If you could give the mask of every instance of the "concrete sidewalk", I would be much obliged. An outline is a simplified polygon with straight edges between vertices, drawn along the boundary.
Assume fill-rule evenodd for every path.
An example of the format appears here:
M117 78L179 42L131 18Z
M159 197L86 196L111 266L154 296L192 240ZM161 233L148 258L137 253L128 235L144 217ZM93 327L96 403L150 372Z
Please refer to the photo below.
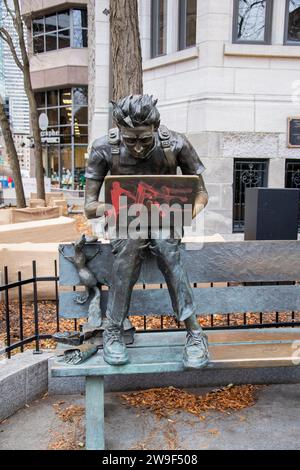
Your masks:
M106 394L106 448L110 450L124 449L167 450L208 449L300 449L300 389L298 384L274 385L263 387L259 392L258 401L253 407L227 414L216 412L205 413L206 418L203 422L197 417L190 414L181 412L168 419L159 420L149 411L142 412L138 409L130 407L121 399L120 394L112 393ZM83 448L84 438L84 417L65 422L55 413L57 409L62 410L72 405L84 407L84 397L80 395L47 396L34 402L0 424L0 449L46 449L52 446L57 447L69 441L78 449ZM211 389L203 388L192 391L202 395Z

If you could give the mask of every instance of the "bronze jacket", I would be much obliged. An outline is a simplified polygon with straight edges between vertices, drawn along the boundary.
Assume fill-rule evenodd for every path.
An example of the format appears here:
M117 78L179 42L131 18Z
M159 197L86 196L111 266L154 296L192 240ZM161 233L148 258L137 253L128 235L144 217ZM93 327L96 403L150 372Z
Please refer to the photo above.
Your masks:
M184 135L170 130L170 147L174 157L172 163L168 160L162 147L162 144L157 132L155 134L155 143L152 149L144 159L133 158L121 140L119 146L119 154L112 153L112 147L108 140L107 136L95 140L92 146L85 174L86 178L95 180L102 181L109 171L113 175L176 175L178 166L184 175L201 175L205 168L193 147Z

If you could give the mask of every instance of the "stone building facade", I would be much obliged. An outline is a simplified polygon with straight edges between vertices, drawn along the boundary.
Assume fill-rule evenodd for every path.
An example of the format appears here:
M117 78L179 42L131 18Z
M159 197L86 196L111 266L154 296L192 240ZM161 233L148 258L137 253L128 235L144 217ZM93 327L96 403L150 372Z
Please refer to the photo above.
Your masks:
M243 231L244 200L245 187L254 185L278 188L297 187L300 173L300 148L288 148L287 135L287 118L300 115L300 35L288 36L289 15L291 7L297 12L300 7L300 2L291 3L284 0L260 2L265 9L270 8L268 22L265 18L265 37L250 35L257 23L263 21L263 13L256 12L248 19L249 37L237 39L235 35L235 27L244 12L236 13L237 3L233 0L200 0L196 1L195 38L194 45L179 50L180 20L180 0L166 0L161 7L164 17L160 25L160 40L163 35L163 52L153 58L153 20L153 0L140 0L140 30L143 55L144 91L158 97L163 122L172 129L186 134L194 145L206 167L204 175L210 196L210 201L205 214L205 233L221 233L226 238L241 237L232 233ZM108 16L102 13L108 6L108 1L99 0L94 17L96 28L96 55L92 71L96 71L95 82L95 95L91 131L91 140L106 130L108 115L104 105L109 98L109 39ZM295 28L299 25L296 17Z
M243 229L244 194L246 186L297 187L300 182L300 148L289 148L287 140L287 118L300 116L300 1L278 0L247 1L248 9L243 11L243 2L235 0L139 0L140 30L142 46L144 78L144 91L157 96L163 121L169 128L186 134L194 145L206 167L204 175L210 196L210 200L205 217L205 229L207 233L220 233L229 238L240 237ZM110 81L109 0L87 0L87 4L89 21L89 47L83 56L89 90L89 142L106 133L110 123ZM62 62L71 66L70 62L83 60L77 52L63 50ZM34 72L48 61L33 59ZM50 80L59 80L53 72ZM52 7L61 2L51 1ZM53 82L42 85L52 87Z

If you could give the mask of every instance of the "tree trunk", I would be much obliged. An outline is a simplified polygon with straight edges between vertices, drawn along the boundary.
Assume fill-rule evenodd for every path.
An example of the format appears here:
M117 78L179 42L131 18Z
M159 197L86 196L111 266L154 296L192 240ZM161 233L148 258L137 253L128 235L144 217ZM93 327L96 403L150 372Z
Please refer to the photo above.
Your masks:
M23 186L20 168L18 156L16 150L11 131L9 122L6 115L4 106L2 100L0 100L0 124L2 132L4 139L6 150L8 156L9 162L13 175L15 187L16 198L17 208L26 208L26 201Z
M143 83L142 60L138 16L138 4L137 0L110 0L110 19L111 41L112 80L112 99L116 101L130 94L143 94Z
M24 86L27 97L29 102L30 116L31 126L33 135L34 143L35 168L35 172L37 187L37 198L40 199L45 200L45 195L44 172L43 161L42 146L38 114L35 96L32 87L31 83L30 74L29 62L24 64Z

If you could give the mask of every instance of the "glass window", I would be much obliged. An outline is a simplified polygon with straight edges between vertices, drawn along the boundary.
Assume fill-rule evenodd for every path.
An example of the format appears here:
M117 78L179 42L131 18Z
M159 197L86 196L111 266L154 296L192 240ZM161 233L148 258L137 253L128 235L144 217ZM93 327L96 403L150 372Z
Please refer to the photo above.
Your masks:
M62 144L71 144L72 142L72 127L70 126L64 126L59 128L60 134L60 140Z
M46 106L45 99L45 92L40 92L35 94L37 106L39 108L45 107Z
M79 9L72 9L70 10L66 10L53 14L33 19L32 24L33 43L34 53L38 53L71 47L78 48L88 47L87 13L87 10ZM71 36L71 30L73 34Z
M179 50L180 50L196 45L196 34L197 12L197 0L179 0Z
M79 87L73 89L73 97L74 105L79 105L83 106L88 105L88 91L87 87Z
M262 44L271 44L271 37L272 15L273 0L263 0L259 1L255 0L234 0L233 38L233 42L255 43Z
M39 115L44 111L49 119L49 126L48 131L58 131L59 137L59 143L47 143L46 134L44 131L44 148L49 149L56 149L48 153L48 165L46 157L45 164L48 169L48 174L51 178L52 184L54 184L56 178L60 178L59 183L62 187L70 189L82 187L84 183L83 178L85 163L82 165L88 142L88 88L83 86L77 86L79 87L56 90L50 90L43 92L36 93L36 98ZM72 176L72 168L77 168L74 172ZM75 174L77 179L75 183Z
M83 9L78 10L74 9L73 12L73 26L76 27L80 27L87 28L87 10L81 10Z
M88 122L88 108L86 107L76 107L74 110L74 119L79 125L82 124L87 124Z
M285 38L285 42L293 44L300 43L300 0L288 0L286 10L286 19Z
M167 16L166 12L167 6L167 0L152 0L151 7L151 58L166 54L166 24Z
M38 34L44 33L45 29L45 18L43 17L39 17L41 18L37 18L32 21L32 28L33 34L34 36Z
M74 134L74 142L77 144L88 144L88 128L86 127L79 126L78 129L75 129Z
M53 107L58 106L58 94L57 90L52 90L47 92L47 107Z
M60 91L60 106L65 106L70 105L68 106L72 105L72 96L71 89L63 89L61 90Z
M73 181L72 180L72 148L69 146L64 146L60 149L61 171L61 184L63 188L67 189L71 189Z
M70 28L70 11L66 11L58 13L57 17L58 19L58 28L59 30L62 29Z
M68 47L70 47L70 31L69 29L67 30L59 31L58 34L58 49L62 49Z
M45 27L46 33L48 32L52 32L57 30L57 18L56 14L52 15L47 15L45 18Z
M51 184L55 185L59 184L59 147L57 146L49 146L48 149L48 175L51 179Z
M87 152L87 147L85 146L75 146L74 153L74 188L83 190L85 187L85 168L86 164L85 155Z
M85 155L87 151L87 147L83 146L76 146L74 150L75 150L75 165L77 168L81 168L84 169L85 167Z
M37 36L33 38L33 45L34 53L42 53L45 51L45 47L44 43L45 39L44 35L40 36Z
M49 126L57 126L58 124L58 109L56 108L51 109L51 108L47 110L47 113L49 121Z
M73 28L73 47L76 48L80 48L87 47L88 45L88 39L87 30L75 28L74 30Z
M85 10L75 10L74 8L73 13L73 47L79 48L86 47L88 46L87 23L87 11Z
M66 107L60 108L60 125L71 125L72 121L72 107L70 106L68 107Z
M46 51L50 51L58 49L57 48L57 34L55 33L51 33L53 34L47 34L46 37Z

